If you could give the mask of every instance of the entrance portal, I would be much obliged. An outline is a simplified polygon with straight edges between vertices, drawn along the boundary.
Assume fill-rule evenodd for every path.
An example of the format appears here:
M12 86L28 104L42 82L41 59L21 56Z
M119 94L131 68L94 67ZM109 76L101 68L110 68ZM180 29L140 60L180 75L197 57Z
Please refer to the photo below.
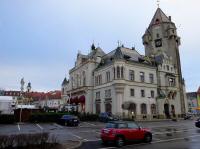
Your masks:
M169 105L170 104L164 104L164 112L166 116L167 120L168 119L170 118Z

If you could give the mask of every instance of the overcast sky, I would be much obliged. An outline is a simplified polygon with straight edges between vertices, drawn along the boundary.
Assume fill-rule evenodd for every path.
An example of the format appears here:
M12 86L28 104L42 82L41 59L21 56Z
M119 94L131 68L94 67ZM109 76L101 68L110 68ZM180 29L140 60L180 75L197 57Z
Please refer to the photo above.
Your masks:
M0 0L0 88L8 89L15 89L19 90L20 86L20 80L23 76L26 83L30 80L34 91L45 91L59 89L65 76L68 76L69 69L73 67L78 51L86 55L90 51L90 47L93 41L103 49L106 53L116 48L118 39L127 47L131 47L135 46L140 53L144 55L144 49L141 38L145 30L148 26L157 8L156 0L13 0ZM200 48L200 10L199 8L200 2L196 0L161 0L160 7L168 16L172 16L172 19L176 24L181 41L180 51L183 76L186 81L186 87L187 91L196 91L200 83Z

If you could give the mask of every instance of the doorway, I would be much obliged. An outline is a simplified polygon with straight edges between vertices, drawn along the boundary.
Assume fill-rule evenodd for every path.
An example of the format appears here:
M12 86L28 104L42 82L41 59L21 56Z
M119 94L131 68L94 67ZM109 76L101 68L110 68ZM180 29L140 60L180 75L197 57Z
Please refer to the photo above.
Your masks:
M164 112L166 116L167 119L170 119L169 104L164 104Z

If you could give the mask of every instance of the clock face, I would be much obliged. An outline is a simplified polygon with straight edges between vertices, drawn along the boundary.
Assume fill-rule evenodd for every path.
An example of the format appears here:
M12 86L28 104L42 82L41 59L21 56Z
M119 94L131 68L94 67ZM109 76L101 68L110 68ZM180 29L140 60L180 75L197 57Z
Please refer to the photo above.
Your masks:
M161 47L162 45L162 39L156 39L155 42L155 47Z

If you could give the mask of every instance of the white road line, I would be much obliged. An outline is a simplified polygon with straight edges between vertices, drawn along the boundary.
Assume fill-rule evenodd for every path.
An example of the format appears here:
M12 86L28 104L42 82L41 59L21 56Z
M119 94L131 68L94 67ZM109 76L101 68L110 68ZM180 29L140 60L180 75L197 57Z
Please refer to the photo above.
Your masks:
M153 135L158 135L162 134L175 133L186 132L190 130L197 130L194 128L190 129L184 129L177 131L172 131L174 130L170 131L166 131L162 132L153 133Z
M36 124L42 131L43 129L43 127L38 124Z
M53 125L57 126L55 127L63 128L63 126L56 124L58 123L53 123Z
M90 123L86 122L82 122L84 123L92 126L97 126L97 125Z
M200 135L193 135L191 136L184 137L169 139L165 140L155 141L151 142L151 144L161 143L174 141L179 140L183 140L187 138L191 138L200 137ZM128 147L132 146L132 147L141 145L146 144L148 143L142 143L140 144L130 145L126 145L126 147ZM113 149L117 147L107 147L105 148L98 148L101 149Z
M169 127L173 127L177 126L177 124L175 125L166 125L154 126L148 127L151 128L158 128ZM178 125L181 126L188 126L186 125Z
M83 139L84 142L87 142L91 140Z
M20 131L20 127L18 123L17 126L19 131Z
M179 140L183 140L187 138L189 138L200 137L200 135L193 135L191 136L183 137L170 139L165 140L157 141L152 142L152 144L158 143L169 142Z
M161 141L162 140L154 137L153 140L157 141Z
M74 134L70 133L71 135L79 139L81 139L83 138L79 136Z

